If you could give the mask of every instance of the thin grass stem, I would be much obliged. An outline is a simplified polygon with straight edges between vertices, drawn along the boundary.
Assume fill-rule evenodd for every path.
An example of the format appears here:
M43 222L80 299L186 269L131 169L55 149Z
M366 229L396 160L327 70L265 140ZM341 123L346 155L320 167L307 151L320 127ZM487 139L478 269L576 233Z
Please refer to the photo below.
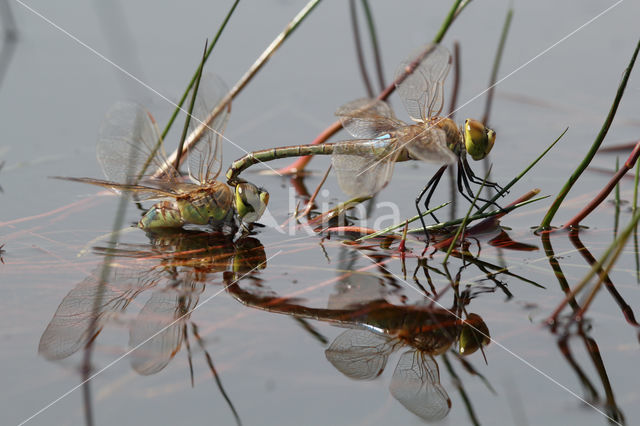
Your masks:
M489 207L494 205L495 201L501 197L505 193L516 183L532 168L544 157L547 153L565 134L569 130L567 128L533 161L521 172L515 177L500 191L487 203L478 209L477 213L481 213Z
M204 65L206 58L207 47L208 41L205 41L205 45L203 54L200 65L198 69L197 76L195 83L187 116L184 125L177 152L178 152L174 166L177 171L179 168L180 162L182 155L181 155L184 144L184 142L188 132L190 120L191 120L197 94L201 78Z
M633 167L640 155L640 144L639 142L623 165L612 178L591 202L590 202L575 216L564 225L563 228L575 227L579 226L579 223L598 206L602 203L626 173L629 170Z
M462 0L456 0L453 5L443 23L439 31L433 39L434 44L440 43L444 36L456 17L464 8L470 2ZM312 156L304 156L299 158L290 165L278 170L278 174L296 174L302 172L306 166L311 160ZM341 122L337 120L319 134L310 144L319 144L324 142L342 128ZM410 73L405 73L388 86L378 95L376 99L381 100L385 100L395 91L396 85L403 81ZM423 59L431 49L428 49L418 58Z
M183 149L183 153L190 149L192 146L198 142L210 124L244 88L262 68L283 43L298 27L320 2L320 0L311 0L305 6L286 26L256 60L232 88L194 131L186 139ZM168 157L168 163L174 163L177 156L177 151L175 151ZM153 175L156 177L164 173L165 168L161 168Z
M599 133L591 147L578 167L571 175L550 207L538 228L538 231L551 230L551 222L568 193L592 160L605 137L612 123L623 95L631 72L635 63L640 47L640 40L639 40L629 63L624 73L612 105Z
M473 201L470 205L468 210L462 222L458 228L448 248L445 256L442 263L446 264L449 257L455 245L462 234L463 230L465 229L472 211L473 207L486 183L488 177L491 169L490 168L486 175L476 194Z
M360 238L355 241L362 241L367 239L372 238L385 234L402 227L406 224L411 223L417 220L422 216L423 217L432 213L448 205L451 202L447 202L428 210L424 212L420 215L416 215L409 219L402 222L383 229L374 233Z
M144 175L152 160L160 148L170 129L178 114L182 109L184 103L200 72L204 62L206 62L228 22L231 16L235 10L240 0L236 0L227 14L213 39L211 44L205 54L203 60L195 72L185 90L165 127L162 132L160 138L157 142L156 145L150 154L137 179L138 181L142 175ZM179 167L179 163L175 165L176 169Z
M489 82L489 88L487 93L485 107L482 121L487 127L489 124L489 120L494 94L495 85L506 42L514 12L512 5L510 5L505 18L497 50L495 55L492 69Z
M381 90L383 90L385 86L381 55L374 21L373 16L368 0L362 0L362 3L369 31L372 47L377 76L379 85Z
M368 97L373 97L374 93L368 73L366 68L359 28L356 7L356 0L349 0L349 8L354 40L359 69L361 74L362 80L366 90Z
M619 223L620 209L620 185L618 180L615 185L614 195L615 199L615 205L614 226L614 240L617 235ZM616 156L616 174L620 171L619 163L619 156Z

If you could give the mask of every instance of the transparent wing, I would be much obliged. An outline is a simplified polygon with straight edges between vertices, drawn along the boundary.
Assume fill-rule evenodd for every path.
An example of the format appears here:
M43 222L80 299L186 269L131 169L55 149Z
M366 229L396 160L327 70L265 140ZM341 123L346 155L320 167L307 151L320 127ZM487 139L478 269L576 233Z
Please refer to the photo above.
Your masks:
M184 296L173 289L164 289L153 292L150 298L141 310L130 328L129 347L136 348L131 354L131 364L134 370L142 375L151 375L163 370L180 349L183 338L182 328L189 315L183 316L189 310L183 306Z
M197 144L190 149L188 159L189 175L199 183L214 180L218 176L222 165L222 156L221 152L222 138L229 116L230 105L219 113L216 118L204 128L203 136ZM209 115L227 93L229 89L220 77L211 73L204 73L201 78L191 119L189 125L189 134L203 125Z
M140 269L132 269L120 268L112 265L105 285L100 285L101 266L94 270L91 274L72 289L63 299L53 317L47 326L40 339L38 350L39 354L49 360L58 360L66 358L81 349L97 335L105 324L115 315L126 308L129 302L148 287L155 285L155 281L140 279ZM90 334L91 323L95 321L94 333ZM100 306L95 306L96 300L101 300Z
M455 163L458 157L448 148L446 133L441 129L433 127L427 127L417 136L406 143L406 148L411 158L418 159L423 161L442 165Z
M358 380L370 380L375 378L381 374L385 368L389 355L394 351L394 346L387 337L378 335L366 330L347 330L339 335L325 352L326 357L334 367L347 377Z
M406 124L395 118L393 111L389 105L383 101L375 99L364 98L350 102L342 106L336 111L336 115L340 118L343 128L355 138L360 139L370 139L389 132Z
M126 184L122 184L114 182L90 178L60 177L55 175L51 178L95 185L118 191L135 192L140 198L148 200L170 197L173 197L180 192L185 189L181 187L177 188L170 188L169 185L157 185L163 188L153 186ZM162 182L159 180L153 180L148 183L154 185Z
M119 183L126 183L135 181L144 169L144 175L150 175L159 167L166 163L166 156L162 148L155 149L160 136L157 126L151 115L139 104L127 102L121 102L115 104L108 112L100 128L97 146L97 157L107 179ZM177 176L175 169L170 168L170 178Z
M441 45L433 45L422 48L418 53L412 55L400 65L395 75L396 81L408 71L414 71L395 86L410 117L417 122L426 122L428 118L438 115L442 111L444 99L444 81L451 65L451 57L449 51ZM424 57L424 52L428 47L432 47L428 54Z
M410 350L402 353L395 370L390 385L390 393L407 409L428 422L438 421L446 417L451 407L451 401L446 391L440 383L438 367L434 359L430 356L414 350Z
M392 137L387 139L357 140L339 142L335 144L332 157L333 168L335 169L340 187L349 196L356 197L373 195L385 187L391 178L396 160L401 150L394 150L396 140Z

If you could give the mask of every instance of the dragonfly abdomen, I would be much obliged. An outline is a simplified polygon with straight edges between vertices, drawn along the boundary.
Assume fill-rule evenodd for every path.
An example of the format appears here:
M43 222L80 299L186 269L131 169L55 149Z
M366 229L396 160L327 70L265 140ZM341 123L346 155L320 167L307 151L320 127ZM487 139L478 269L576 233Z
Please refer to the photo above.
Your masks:
M235 185L237 182L237 178L240 173L251 166L260 162L266 162L278 159L311 155L332 155L334 144L330 143L325 144L293 146L269 149L252 152L233 162L226 174L227 180L230 185Z
M180 228L184 223L183 219L177 204L175 201L163 201L153 205L143 216L138 223L138 227L145 230L160 228Z

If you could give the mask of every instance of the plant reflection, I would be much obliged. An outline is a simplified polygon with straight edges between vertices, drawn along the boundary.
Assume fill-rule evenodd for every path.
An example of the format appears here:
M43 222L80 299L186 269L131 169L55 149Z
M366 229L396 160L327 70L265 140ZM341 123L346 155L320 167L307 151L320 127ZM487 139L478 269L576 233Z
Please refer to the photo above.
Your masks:
M562 355L575 373L583 388L584 400L593 406L601 407L611 422L617 424L625 424L624 416L616 402L610 380L596 340L589 335L591 330L591 322L586 316L590 305L599 287L598 282L593 286L589 295L582 302L576 299L577 294L571 288L551 245L550 235L546 233L541 235L545 252L561 288L566 293L566 298L547 321L550 326L551 333L558 333L558 346ZM628 324L639 330L640 326L636 320L633 310L616 288L611 278L598 263L596 259L581 241L578 229L572 229L567 236L575 248L590 267L596 268L602 282L619 308L622 315ZM603 401L598 391L578 361L571 344L572 341L578 341L582 343L589 358L600 379L605 396ZM570 306L572 313L564 316L559 315L566 305Z
M385 278L369 274L349 274L337 284L335 293L330 296L327 309L308 306L298 299L282 297L262 286L253 286L249 289L241 286L231 273L225 273L226 290L235 298L246 306L295 317L326 322L347 329L334 339L325 352L326 358L336 369L349 378L357 380L370 380L380 376L385 369L389 358L394 352L404 350L397 363L389 386L390 392L406 409L427 421L436 421L446 417L451 407L451 401L445 389L441 384L437 357L456 344L461 355L469 355L490 342L488 327L479 315L471 313L462 319L464 307L457 304L450 310L430 304L393 304L386 300L385 294L397 293L395 287L388 293ZM455 300L468 302L471 297L461 296Z

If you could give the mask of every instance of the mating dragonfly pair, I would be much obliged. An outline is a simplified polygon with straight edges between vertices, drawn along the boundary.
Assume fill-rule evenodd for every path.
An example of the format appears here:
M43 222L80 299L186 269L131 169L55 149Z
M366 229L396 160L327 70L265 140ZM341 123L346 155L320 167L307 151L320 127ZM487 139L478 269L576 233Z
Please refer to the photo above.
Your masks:
M332 163L342 190L353 197L372 195L384 188L391 179L395 162L417 160L440 164L440 168L424 188L415 202L419 213L421 200L425 197L424 208L428 209L429 200L448 165L458 164L457 190L473 204L470 183L481 183L468 164L466 153L476 160L486 157L494 145L496 133L476 120L467 119L461 128L449 117L441 117L444 99L444 81L451 65L451 56L444 46L433 45L419 56L414 55L401 65L396 75L397 90L409 115L416 124L408 124L396 118L390 106L382 100L364 99L351 102L336 110L343 126L355 139L334 143L285 147L253 152L234 162L226 174L227 180L234 190L216 180L221 170L221 139L228 117L228 110L223 111L207 128L198 148L190 149L188 157L190 182L184 182L175 167L168 165L164 152L153 148L160 138L155 121L140 105L118 104L108 116L98 141L98 159L109 181L86 178L62 178L137 193L147 199L163 199L146 212L138 224L143 229L181 227L186 224L203 225L230 229L236 224L247 228L264 214L269 197L267 191L239 178L241 172L254 164L281 158L309 155L332 155ZM204 74L189 126L193 130L205 119L225 93L223 83L212 74ZM132 180L142 174L149 158L154 166L164 167L165 173L161 178L144 179L137 183ZM487 187L500 188L496 183L484 182ZM424 220L420 214L423 227L427 233Z

